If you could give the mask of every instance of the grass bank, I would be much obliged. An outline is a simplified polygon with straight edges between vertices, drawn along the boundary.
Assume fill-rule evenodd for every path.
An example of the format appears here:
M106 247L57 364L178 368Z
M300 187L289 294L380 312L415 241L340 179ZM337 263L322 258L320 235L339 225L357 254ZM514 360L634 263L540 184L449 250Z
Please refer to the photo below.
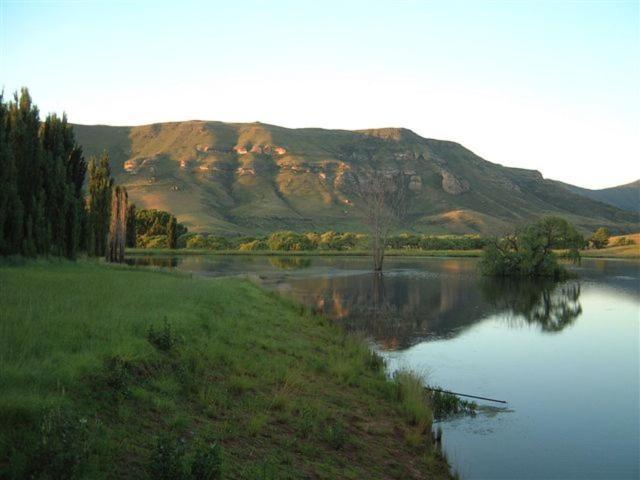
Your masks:
M432 416L420 384L408 374L388 381L381 360L360 340L347 335L330 322L245 281L234 279L205 279L177 274L83 262L35 261L19 266L0 265L0 478L318 478L450 478L447 464L429 440Z
M366 250L326 250L292 251L250 250L251 251L227 250L191 249L187 248L175 249L160 248L158 249L133 248L127 250L127 255L233 255L256 256L371 256L371 252ZM400 256L405 257L480 257L482 254L482 250L435 250L401 249L398 250L388 249L384 255L394 257Z
M640 245L626 245L628 246L611 247L595 250L596 249L582 251L581 255L586 258L615 258L636 259L640 259Z

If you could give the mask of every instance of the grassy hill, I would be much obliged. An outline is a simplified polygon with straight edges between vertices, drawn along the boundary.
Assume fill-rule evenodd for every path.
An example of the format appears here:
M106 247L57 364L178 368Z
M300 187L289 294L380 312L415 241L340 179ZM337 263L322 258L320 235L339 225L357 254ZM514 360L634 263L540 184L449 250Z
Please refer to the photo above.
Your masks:
M567 184L562 183L562 186L572 192L592 199L598 201L609 204L622 209L634 212L640 212L640 179L630 183L614 187L596 190L587 189Z
M409 212L402 229L427 233L498 233L542 215L558 213L588 232L605 225L615 232L638 231L638 215L573 193L555 182L546 180L536 171L505 167L486 161L457 143L423 138L408 129L394 128L357 131L329 130L313 128L291 129L259 123L244 124L201 121L189 121L129 127L74 125L78 141L89 155L109 151L116 181L127 186L131 199L140 207L170 210L193 231L224 233L263 233L280 229L307 230L363 230L360 205L354 186L359 174L368 169L403 170L411 192Z

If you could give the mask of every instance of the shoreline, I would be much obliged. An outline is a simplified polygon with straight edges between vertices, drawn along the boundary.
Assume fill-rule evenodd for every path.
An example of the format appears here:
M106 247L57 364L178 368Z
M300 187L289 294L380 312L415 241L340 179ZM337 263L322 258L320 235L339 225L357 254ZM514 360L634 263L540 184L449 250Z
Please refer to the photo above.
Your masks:
M172 249L164 248L158 249L128 248L125 254L133 257L147 255L152 256L156 255L175 256L201 255L210 256L254 256L311 257L350 257L364 257L372 255L369 251L361 250L353 250L333 251L325 250L303 251L277 251L263 250L245 251L233 250L179 249ZM385 257L447 258L481 258L483 250L390 250L385 253ZM620 247L615 247L599 250L585 250L580 252L581 257L587 259L611 259L640 260L640 247L634 246L638 248Z

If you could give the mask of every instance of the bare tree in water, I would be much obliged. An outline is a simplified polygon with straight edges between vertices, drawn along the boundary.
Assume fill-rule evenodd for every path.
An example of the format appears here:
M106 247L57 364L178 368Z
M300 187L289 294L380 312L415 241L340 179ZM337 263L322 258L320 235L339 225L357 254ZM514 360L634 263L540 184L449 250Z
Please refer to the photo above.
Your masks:
M374 271L381 272L389 234L396 227L404 216L407 204L407 189L405 181L405 176L403 171L392 173L375 171L360 178L358 182L358 193L364 204L365 221L370 231L371 236Z

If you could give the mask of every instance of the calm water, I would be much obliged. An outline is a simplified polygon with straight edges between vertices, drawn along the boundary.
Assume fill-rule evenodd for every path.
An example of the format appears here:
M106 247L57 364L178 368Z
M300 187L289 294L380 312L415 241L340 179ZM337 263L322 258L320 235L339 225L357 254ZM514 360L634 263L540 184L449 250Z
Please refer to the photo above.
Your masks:
M365 332L388 361L390 369L409 368L422 374L431 383L455 391L508 400L507 409L484 409L475 417L463 417L442 422L445 451L462 478L591 478L616 479L639 478L640 453L640 263L614 260L586 260L576 269L580 279L557 284L520 281L490 281L477 276L475 259L388 259L382 279L369 273L368 258L292 257L288 258L191 256L175 258L139 258L138 264L155 264L213 276L249 274L267 286L321 310L351 330Z

